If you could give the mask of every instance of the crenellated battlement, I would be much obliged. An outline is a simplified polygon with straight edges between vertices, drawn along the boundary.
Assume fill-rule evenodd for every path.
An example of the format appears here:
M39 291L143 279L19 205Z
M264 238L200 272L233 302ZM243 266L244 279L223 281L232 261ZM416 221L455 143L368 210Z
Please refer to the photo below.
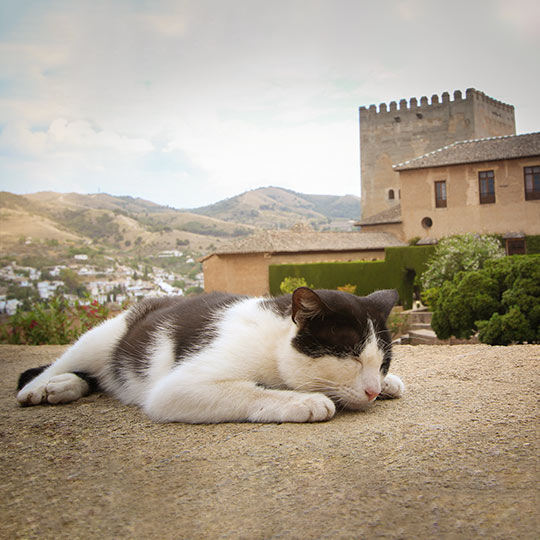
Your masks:
M388 210L399 203L399 178L391 165L401 163L459 141L515 134L515 124L514 107L488 96L484 93L470 87L463 93L459 90L432 95L399 100L359 108L362 200L362 217L370 217L380 212Z
M466 89L465 98L460 90L453 91L453 100L451 100L449 92L443 92L439 98L439 94L433 94L430 101L427 96L422 96L419 101L415 96L408 100L404 99L399 100L399 104L395 100L388 103L380 103L378 107L373 104L368 107L362 106L360 110L361 115L382 115L392 113L410 111L421 113L446 104L465 102L481 102L486 104L491 107L501 109L510 112L515 111L513 106L497 100L488 96L484 93L473 88Z

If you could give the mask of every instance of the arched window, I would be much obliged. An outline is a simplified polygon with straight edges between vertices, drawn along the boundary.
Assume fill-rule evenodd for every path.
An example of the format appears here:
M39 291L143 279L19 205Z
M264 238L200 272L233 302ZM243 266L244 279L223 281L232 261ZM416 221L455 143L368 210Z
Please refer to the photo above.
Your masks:
M390 200L394 200L395 198L395 193L393 189L390 189L388 192L388 199Z

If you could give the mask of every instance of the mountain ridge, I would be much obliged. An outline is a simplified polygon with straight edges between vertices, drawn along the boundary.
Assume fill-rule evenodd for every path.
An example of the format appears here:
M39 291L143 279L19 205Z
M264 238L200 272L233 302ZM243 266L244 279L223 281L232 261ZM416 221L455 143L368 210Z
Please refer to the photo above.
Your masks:
M204 253L210 246L217 247L224 241L239 236L244 236L261 229L287 229L299 222L306 223L316 230L350 229L350 221L358 219L360 211L359 198L352 195L344 196L303 194L286 189L271 186L251 190L213 204L193 209L177 209L137 197L111 195L106 193L86 194L45 191L21 195L0 191L1 243L13 245L23 237L30 237L44 241L48 240L100 244L116 249L131 249L144 246L149 252L189 245L195 251Z

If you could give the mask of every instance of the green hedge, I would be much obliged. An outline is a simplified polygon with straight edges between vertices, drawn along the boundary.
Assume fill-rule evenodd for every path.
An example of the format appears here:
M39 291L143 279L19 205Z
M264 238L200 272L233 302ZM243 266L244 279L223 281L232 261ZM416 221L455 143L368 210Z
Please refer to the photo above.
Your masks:
M540 235L531 235L526 237L526 250L527 254L540 254Z
M434 246L408 246L402 247L385 248L385 261L363 261L322 263L288 264L273 265L269 266L269 279L270 293L274 295L280 295L280 283L287 277L304 278L308 284L316 288L333 289L348 284L356 285L356 294L363 296L380 289L393 288L398 290L402 304L406 308L410 308L412 304L414 283L415 276L420 274L426 267L427 261L434 251Z

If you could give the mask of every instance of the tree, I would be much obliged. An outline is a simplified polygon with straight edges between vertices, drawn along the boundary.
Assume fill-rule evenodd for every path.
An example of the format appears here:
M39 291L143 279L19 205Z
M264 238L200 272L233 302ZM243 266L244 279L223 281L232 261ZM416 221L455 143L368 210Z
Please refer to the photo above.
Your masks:
M446 281L441 287L430 290L430 303L433 310L432 326L438 337L444 339L454 336L467 339L477 331L481 342L493 345L506 345L516 342L540 342L540 255L526 255L486 261L484 269L470 272L459 272L452 281Z
M505 254L500 242L495 236L487 235L465 234L446 238L440 241L433 256L428 262L427 268L420 279L423 288L428 289L442 286L444 282L451 281L458 272L463 271L469 272L482 269L487 260L502 258Z
M65 268L60 271L60 280L64 282L65 289L68 294L75 294L80 297L84 296L84 294L88 292L85 286L81 281L77 273L73 269Z

